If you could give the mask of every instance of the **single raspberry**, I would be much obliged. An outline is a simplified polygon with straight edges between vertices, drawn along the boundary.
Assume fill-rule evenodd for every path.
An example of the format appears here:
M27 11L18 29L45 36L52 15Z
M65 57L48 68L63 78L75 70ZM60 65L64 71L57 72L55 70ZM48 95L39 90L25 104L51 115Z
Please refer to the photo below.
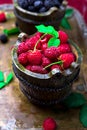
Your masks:
M31 71L37 73L44 74L48 73L48 71L44 69L43 68L42 66L34 65L32 66L31 67Z
M36 50L34 51L30 51L27 53L27 57L30 64L35 65L40 65L42 61L42 55L40 51L41 50Z
M28 45L25 44L25 42L21 42L23 43L20 43L18 47L17 52L18 55L22 53L27 52L29 49Z
M4 12L3 12L1 13L0 14L0 22L5 22L7 20L6 16Z
M44 55L51 60L57 59L56 58L59 56L58 52L57 47L51 46L53 47L48 48L44 51Z
M51 66L51 70L56 69L62 70L62 67L60 65L56 64Z
M65 53L71 52L71 48L69 44L67 43L63 43L65 44L60 44L57 48L59 55Z
M20 64L25 65L26 65L28 61L27 57L27 53L22 53L18 56L18 60Z
M39 38L43 35L42 34L41 32L36 32L35 36Z
M75 55L72 53L65 53L63 54L62 54L59 56L59 60L62 60L63 64L63 68L66 69L69 67L70 67L71 63L75 61Z
M68 40L68 36L64 31L60 30L59 32L58 30L60 42L63 43L67 43Z
M57 126L56 121L52 118L48 117L50 118L45 119L43 123L43 129L46 130L56 130Z
M42 43L47 43L52 36L53 35L48 34L47 35L46 34L42 40L41 38L41 43L44 44Z
M47 43L47 38L45 36L44 38L40 40L41 45L42 44Z
M47 43L43 43L41 47L41 50L44 52L47 48Z
M27 65L25 68L28 70L31 70L31 65Z
M44 67L50 64L51 64L51 62L47 57L43 57L42 60L42 66Z
M33 50L35 45L39 39L38 35L36 38L36 36L32 36L32 37L26 40L26 45L28 45L29 49L29 50ZM39 49L41 48L41 43L39 42L36 48Z

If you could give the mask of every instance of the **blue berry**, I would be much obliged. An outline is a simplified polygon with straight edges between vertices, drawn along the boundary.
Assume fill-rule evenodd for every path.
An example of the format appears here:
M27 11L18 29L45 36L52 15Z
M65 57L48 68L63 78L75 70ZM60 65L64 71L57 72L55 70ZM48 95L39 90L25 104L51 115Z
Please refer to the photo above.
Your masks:
M52 0L45 0L44 3L45 6L48 10L49 8L54 6L54 1Z
M28 0L28 4L31 5L33 5L35 1L36 0Z
M28 11L36 12L35 11L35 10L34 6L30 5L32 6L28 6Z
M3 35L0 35L0 39L2 43L7 43L8 39L8 38L5 34L1 34Z
M18 0L18 2L19 6L23 8L23 9L27 9L28 5L28 1L26 0Z
M37 8L37 9L42 7L43 6L43 2L40 0L38 0L34 2L34 7Z
M43 7L39 9L39 13L42 13L47 11L46 7Z

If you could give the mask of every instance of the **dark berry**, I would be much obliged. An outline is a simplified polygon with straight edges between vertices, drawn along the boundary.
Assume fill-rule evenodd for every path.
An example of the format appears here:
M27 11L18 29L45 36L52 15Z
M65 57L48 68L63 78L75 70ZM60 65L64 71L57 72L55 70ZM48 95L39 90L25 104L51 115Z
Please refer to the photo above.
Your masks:
M28 6L28 11L36 12L35 11L35 9L33 5L29 5L31 6Z
M43 6L43 2L39 0L38 0L34 2L34 7L38 9L42 7Z
M42 13L47 11L46 7L43 7L39 9L39 12Z
M26 0L18 0L18 5L24 9L27 9L28 7L28 1Z
M0 34L0 39L2 43L6 43L8 41L8 37L4 34L2 34L1 36Z
M48 10L49 8L54 6L54 1L50 0L45 0L44 3L45 6Z
M29 5L34 5L32 4L36 1L34 0L27 0Z

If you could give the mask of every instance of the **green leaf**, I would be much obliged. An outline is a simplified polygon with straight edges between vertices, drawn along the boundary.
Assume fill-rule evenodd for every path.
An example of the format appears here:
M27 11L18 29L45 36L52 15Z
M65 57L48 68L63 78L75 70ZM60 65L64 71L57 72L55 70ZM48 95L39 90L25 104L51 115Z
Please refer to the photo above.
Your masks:
M1 70L0 72L0 82L3 82L4 80L4 74Z
M53 26L44 26L42 23L41 25L35 26L38 31L44 33L46 33L52 35L57 38L58 37L58 33L54 28Z
M69 108L74 108L79 107L86 103L86 99L85 98L82 94L78 93L74 93L76 92L72 93L71 93L69 97L66 99L65 98L64 104Z
M69 29L70 31L71 27L67 19L64 17L61 22L60 25L61 26L65 29Z
M6 83L4 82L0 82L0 88L1 90L4 86L5 88Z
M79 116L80 120L83 125L83 126L87 128L87 104L83 105L80 111L80 115Z
M13 74L14 73L10 72L7 77L5 82L7 85L10 81L11 83L11 81L13 78Z
M57 47L60 45L60 40L55 38L54 36L53 38L51 38L48 42L48 47L54 46Z
M72 8L68 8L67 10L66 8L65 16L63 17L67 18L71 17L73 15L74 11Z

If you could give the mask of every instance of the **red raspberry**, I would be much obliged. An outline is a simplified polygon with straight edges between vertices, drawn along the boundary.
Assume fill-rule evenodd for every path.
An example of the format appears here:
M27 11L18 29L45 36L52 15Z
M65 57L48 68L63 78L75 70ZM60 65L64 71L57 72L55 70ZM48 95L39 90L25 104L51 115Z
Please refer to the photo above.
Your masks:
M56 69L62 70L62 67L60 65L56 64L51 66L51 70Z
M48 118L44 120L43 125L43 129L46 130L56 130L57 126L57 125L54 119L52 118Z
M52 35L48 34L45 36L47 39L47 43L50 39L51 37L52 39Z
M0 14L0 22L5 22L7 20L6 17L5 13L3 12L1 13Z
M65 44L60 44L57 48L59 55L65 53L71 52L71 48L69 44L67 43L63 43Z
M44 70L42 66L34 65L32 66L31 67L31 71L36 73L45 74L49 72L45 69Z
M48 58L44 57L42 59L42 66L44 67L50 64L51 64L51 62Z
M59 59L63 61L63 68L66 69L69 67L70 67L71 63L75 61L75 55L72 53L63 53L65 54L61 54L59 57Z
M47 43L43 43L41 49L43 52L47 49Z
M68 36L64 31L60 30L59 32L58 30L60 42L63 43L67 43L68 40Z
M35 45L39 39L38 35L36 38L36 36L32 36L32 37L26 40L26 45L28 45L29 49L29 50L33 50ZM36 48L39 49L41 48L41 43L39 42Z
M43 40L42 38L40 42L43 44L43 43L47 43L52 36L48 34L45 36L44 36Z
M41 32L36 32L35 36L39 38L43 35L42 34Z
M17 52L18 55L22 53L27 52L29 49L28 45L25 44L25 42L21 42L23 43L20 43L18 47Z
M27 57L27 53L23 53L19 55L18 58L19 63L23 65L26 65L28 61Z
M42 61L42 55L40 51L41 50L37 50L35 51L30 51L27 53L27 57L30 64L35 65L40 65Z
M31 65L27 65L26 68L27 70L31 70Z
M44 55L50 59L51 60L53 60L57 58L59 54L58 55L58 51L56 47L52 46L53 47L48 48L44 51Z

